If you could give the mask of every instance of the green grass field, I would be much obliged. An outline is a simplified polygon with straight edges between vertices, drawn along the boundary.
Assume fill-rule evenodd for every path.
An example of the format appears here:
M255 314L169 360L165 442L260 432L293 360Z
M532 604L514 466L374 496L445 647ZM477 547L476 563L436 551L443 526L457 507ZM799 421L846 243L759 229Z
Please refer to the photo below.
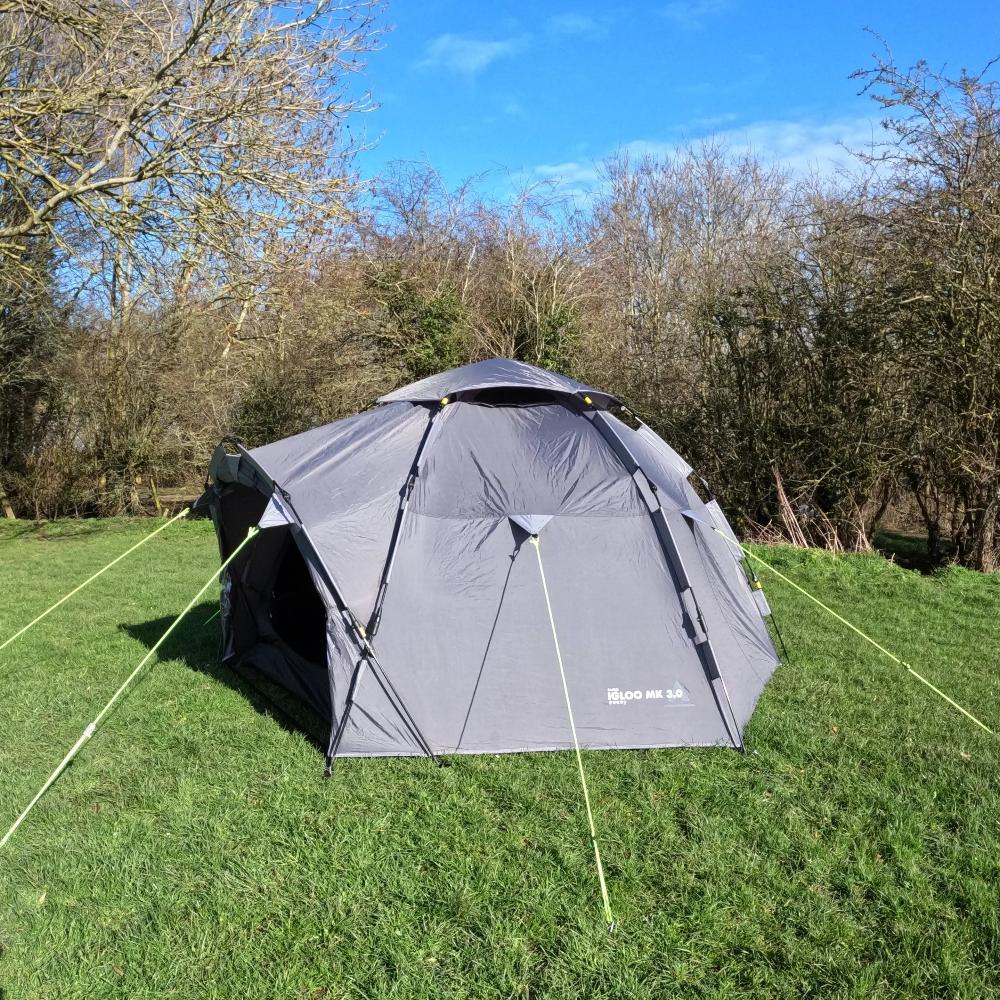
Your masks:
M348 760L324 783L321 752L251 684L217 665L218 623L210 600L194 609L147 674L37 807L0 856L0 993L4 997L360 998L1000 997L1000 741L986 734L797 594L762 573L792 655L766 689L747 733L748 755L720 749L586 753L585 758L618 930L610 937L604 926L574 759L568 754L466 757L443 769L419 759ZM211 527L201 522L173 526L1 653L0 835L84 728L218 562ZM994 728L1000 728L1000 579L957 570L924 577L878 558L759 548L785 572L884 641ZM153 527L152 522L76 522L0 524L0 640Z

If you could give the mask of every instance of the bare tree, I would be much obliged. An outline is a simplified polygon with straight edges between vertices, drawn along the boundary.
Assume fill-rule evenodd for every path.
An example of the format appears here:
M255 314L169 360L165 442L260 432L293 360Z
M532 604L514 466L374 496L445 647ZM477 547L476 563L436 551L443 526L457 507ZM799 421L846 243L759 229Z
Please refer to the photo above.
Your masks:
M699 391L699 355L705 345L703 320L712 313L712 301L746 284L750 265L781 230L786 199L784 177L750 157L735 158L715 143L707 144L663 158L644 157L633 162L626 156L613 157L604 167L606 185L594 208L591 243L605 278L602 288L606 311L601 320L606 336L616 338L616 378L629 380L623 392L656 421L683 400L690 401Z
M88 274L101 276L113 308L143 287L156 287L168 272L174 295L187 295L195 279L219 285L219 294L250 303L264 273L282 265L292 234L297 246L313 244L341 219L351 186L345 117L367 103L349 89L350 75L374 40L375 0L135 0L0 0L0 258L9 272L30 267L29 241L45 237L60 251L71 281L81 287Z
M1000 219L1000 84L990 78L994 62L980 72L950 76L921 62L908 69L898 67L887 50L869 70L858 74L885 114L884 126L890 137L883 147L864 156L881 167L885 183L871 222L881 235L876 254L891 268L898 359L907 389L905 400L909 421L909 444L905 475L926 522L933 555L944 535L951 535L957 560L976 569L1000 569Z

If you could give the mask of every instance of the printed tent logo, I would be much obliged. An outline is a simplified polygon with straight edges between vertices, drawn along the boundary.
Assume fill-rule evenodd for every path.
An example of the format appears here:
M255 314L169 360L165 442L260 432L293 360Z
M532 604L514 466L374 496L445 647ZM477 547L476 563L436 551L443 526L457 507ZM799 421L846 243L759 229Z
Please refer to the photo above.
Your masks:
M624 705L632 702L645 701L663 701L671 705L691 704L690 696L679 681L675 681L674 687L651 689L623 689L616 687L607 689L608 703L614 705Z

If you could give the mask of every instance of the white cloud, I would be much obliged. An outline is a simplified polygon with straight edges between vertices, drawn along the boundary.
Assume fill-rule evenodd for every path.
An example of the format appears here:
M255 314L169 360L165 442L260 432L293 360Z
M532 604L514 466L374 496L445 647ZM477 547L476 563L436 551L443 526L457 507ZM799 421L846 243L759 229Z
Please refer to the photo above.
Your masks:
M596 18L588 14L577 12L567 12L550 17L545 24L549 31L558 34L586 37L602 37L608 32L608 22L606 18Z
M534 173L539 179L555 181L562 185L567 185L573 187L584 187L592 185L599 179L599 172L595 164L576 161L568 161L563 163L553 164L540 164L534 168Z
M716 142L736 156L751 154L766 162L784 166L790 173L801 175L813 173L828 174L857 163L850 151L869 146L884 136L879 123L869 118L842 118L824 122L812 120L763 120L722 130L711 128L714 122L731 122L730 115L694 122L683 138L675 140L634 140L622 145L619 149L635 158L643 156L664 157L704 140Z
M814 173L829 175L840 169L856 165L857 161L850 151L867 146L884 134L876 121L866 117L836 119L824 122L812 120L765 120L715 133L713 137L737 155L751 153L766 161L780 165L794 174L803 175Z
M688 146L704 140L716 141L735 156L753 154L764 162L783 167L792 174L802 177L813 174L831 176L840 170L858 165L850 150L869 146L884 136L877 121L867 118L842 118L824 122L812 120L764 120L724 130L710 130L712 118L693 122L685 137L672 140L638 139L621 145L618 150L635 159L645 156L660 158L674 155ZM593 196L602 184L597 162L571 161L537 165L532 172L535 178L553 182L566 193L578 197ZM727 115L718 118L727 122L732 118Z
M540 181L553 185L558 194L582 206L591 203L600 188L600 175L597 163L578 160L573 160L560 163L536 165L531 171L519 173L516 177L520 183L525 184Z
M729 9L731 5L730 0L674 0L663 7L662 14L680 28L692 30L704 27L707 21Z
M489 40L448 33L439 36L430 42L423 58L418 65L422 68L441 68L461 73L470 77L475 75L497 60L515 55L525 47L527 40L523 37Z

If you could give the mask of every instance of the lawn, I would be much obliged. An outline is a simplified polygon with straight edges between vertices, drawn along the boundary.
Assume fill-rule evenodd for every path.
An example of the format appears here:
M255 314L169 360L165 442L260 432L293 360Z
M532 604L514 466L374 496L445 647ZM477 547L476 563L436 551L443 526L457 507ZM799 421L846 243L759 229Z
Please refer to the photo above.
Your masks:
M767 687L746 735L750 753L711 749L586 753L585 759L618 931L606 932L575 765L570 754L464 757L448 768L406 759L342 760L332 781L322 781L322 756L308 735L249 682L216 665L219 635L210 600L195 608L146 675L49 792L0 856L0 994L4 997L381 998L1000 997L1000 740L989 736L784 584L761 572L792 655ZM0 747L0 834L218 561L210 525L182 522L167 530L0 653L4 701ZM1000 579L954 569L926 577L880 558L761 548L756 551L896 651L992 727L1000 729ZM0 524L0 640L153 527L150 521Z

